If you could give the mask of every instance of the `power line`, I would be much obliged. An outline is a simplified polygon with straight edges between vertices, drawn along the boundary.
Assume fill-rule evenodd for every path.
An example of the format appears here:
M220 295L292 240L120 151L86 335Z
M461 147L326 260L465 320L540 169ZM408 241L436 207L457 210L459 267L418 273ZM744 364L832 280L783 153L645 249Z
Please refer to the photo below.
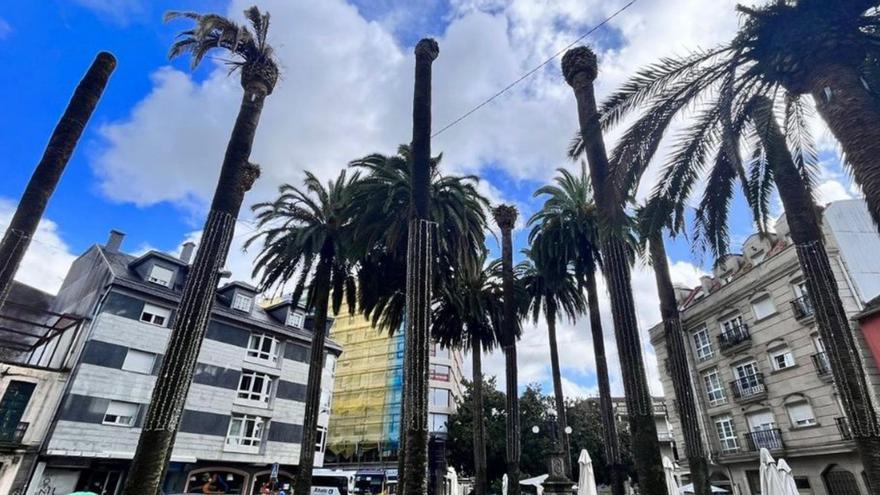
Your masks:
M639 0L632 0L588 31L555 53L550 57L537 66L490 97L468 111L442 128L431 135L432 139L462 121L518 84L541 69L566 51L603 26L612 20Z

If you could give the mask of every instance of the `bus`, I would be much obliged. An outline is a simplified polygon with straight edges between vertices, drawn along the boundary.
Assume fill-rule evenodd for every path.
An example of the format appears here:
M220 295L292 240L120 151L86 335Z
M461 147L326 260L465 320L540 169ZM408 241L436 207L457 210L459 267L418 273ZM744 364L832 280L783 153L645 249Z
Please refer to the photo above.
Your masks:
M354 495L396 495L397 491L397 469L362 469L357 471L355 479Z
M355 481L357 472L337 469L316 469L313 471L311 495L351 495L356 492L356 486Z

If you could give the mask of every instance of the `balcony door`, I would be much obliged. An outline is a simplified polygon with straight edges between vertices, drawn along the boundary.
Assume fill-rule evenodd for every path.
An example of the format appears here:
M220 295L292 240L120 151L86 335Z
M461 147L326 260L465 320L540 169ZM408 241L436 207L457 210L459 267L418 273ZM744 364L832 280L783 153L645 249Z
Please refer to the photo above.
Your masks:
M775 418L769 410L750 414L747 417L749 427L752 432L770 431L776 428Z
M756 361L752 361L740 364L733 367L734 375L736 377L738 386L744 395L750 395L761 385L758 376L758 367Z
M22 417L27 407L36 386L34 383L13 380L9 382L6 390L0 403L0 442L9 443L19 443L25 430L19 426Z

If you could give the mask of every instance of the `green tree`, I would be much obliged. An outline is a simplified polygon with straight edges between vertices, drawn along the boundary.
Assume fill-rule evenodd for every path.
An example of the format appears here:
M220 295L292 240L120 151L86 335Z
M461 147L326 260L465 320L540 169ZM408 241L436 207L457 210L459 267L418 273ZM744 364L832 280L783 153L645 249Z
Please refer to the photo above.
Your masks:
M336 316L344 299L352 313L356 305L356 287L353 266L357 260L351 257L353 222L350 206L352 192L360 174L354 173L347 177L344 169L335 181L330 180L325 187L311 172L307 172L302 189L285 183L280 187L278 196L274 201L259 203L253 206L259 231L246 242L245 247L262 240L262 246L255 261L253 274L263 290L283 286L295 279L291 300L298 303L306 293L305 309L314 314L314 326L310 357L301 451L295 489L299 493L309 493L311 489L312 470L314 465L314 449L307 446L315 445L320 404L321 385L325 356L325 343L329 326L328 309Z
M665 481L653 411L653 402L646 376L631 284L630 250L627 245L626 229L630 222L624 209L627 197L610 174L609 165L600 126L593 85L598 69L595 54L585 46L570 49L562 58L562 67L565 80L572 86L576 98L581 135L590 170L590 177L600 220L600 251L602 255L604 275L609 287L611 307L626 399L629 424L632 437L632 448L641 491L648 495L666 494Z
M111 53L100 52L77 87L63 115L53 131L42 157L28 183L10 223L0 243L0 290L0 309L2 309L12 288L14 277L36 231L40 220L86 125L97 105L116 65L116 59Z
M241 26L226 18L214 14L168 13L166 20L183 16L196 22L195 28L183 32L170 51L171 58L190 52L192 59L192 67L196 67L207 53L216 48L225 50L236 58L227 63L241 74L241 85L244 91L237 118L229 140L208 217L202 231L202 241L188 274L171 332L166 354L161 366L124 490L125 495L152 495L158 492L169 461L173 444L201 345L214 301L217 284L233 238L234 228L244 196L259 175L259 167L248 161L265 99L273 90L279 75L272 48L267 41L269 14L263 14L254 6L244 12L252 29Z

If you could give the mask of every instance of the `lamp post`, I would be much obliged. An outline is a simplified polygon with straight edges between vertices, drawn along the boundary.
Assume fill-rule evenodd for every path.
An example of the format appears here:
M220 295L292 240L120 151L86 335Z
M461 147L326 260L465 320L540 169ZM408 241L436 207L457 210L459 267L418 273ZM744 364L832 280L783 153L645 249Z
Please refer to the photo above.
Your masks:
M551 417L544 422L544 427L549 436L550 442L550 453L548 457L548 478L543 482L544 492L545 495L571 495L573 483L566 475L563 444L560 438L559 424L555 412L551 410ZM534 425L531 430L533 434L538 434L542 431L538 425ZM566 426L563 433L570 436L572 430L570 426Z

